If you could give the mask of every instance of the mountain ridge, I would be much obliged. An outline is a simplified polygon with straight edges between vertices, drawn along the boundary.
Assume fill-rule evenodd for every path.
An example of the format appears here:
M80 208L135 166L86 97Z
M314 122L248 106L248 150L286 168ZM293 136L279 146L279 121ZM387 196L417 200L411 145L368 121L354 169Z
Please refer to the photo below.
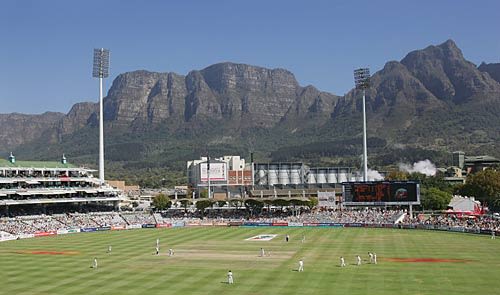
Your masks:
M201 70L194 70L185 75L168 72L163 73L141 70L120 74L113 82L104 101L105 119L108 157L124 160L123 151L136 151L134 158L139 166L153 163L154 158L168 166L166 159L178 161L204 153L208 148L230 153L255 151L264 159L272 160L272 152L276 150L285 151L288 145L296 152L302 144L309 149L314 142L322 143L327 139L341 140L360 137L361 91L353 89L343 96L321 91L311 85L301 86L290 71L283 69L273 69L229 62L213 64ZM496 65L490 66L483 64L478 67L464 58L462 52L451 39L446 42L410 52L400 61L390 61L371 77L372 87L366 91L369 135L377 142L384 142L388 148L407 146L430 150L495 151L500 139L500 120L496 112L500 107L500 84L495 78ZM47 123L47 129L36 131L44 137L27 137L1 144L0 151L15 150L23 153L23 149L39 158L47 158L64 149L70 149L66 154L82 155L82 161L95 162L95 149L81 150L74 143L80 140L76 137L88 138L90 145L97 130L97 103L85 102L74 105L68 113ZM355 158L357 151L353 150L351 158ZM173 150L179 157L169 155ZM290 157L301 159L291 152ZM8 136L0 131L0 138ZM313 161L321 161L319 156ZM42 144L44 149L36 148Z

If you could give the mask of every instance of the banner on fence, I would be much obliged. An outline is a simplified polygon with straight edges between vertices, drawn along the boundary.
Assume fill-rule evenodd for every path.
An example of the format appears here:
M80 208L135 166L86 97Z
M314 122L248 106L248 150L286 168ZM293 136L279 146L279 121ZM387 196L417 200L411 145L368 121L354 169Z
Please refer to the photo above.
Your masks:
M182 221L177 221L173 223L172 226L175 227L184 227L185 225L186 224Z
M274 222L276 223L272 223L272 226L288 226L288 222Z
M243 226L272 226L272 223L258 222L243 222Z
M214 222L213 225L216 226L227 226L230 225L226 222Z
M170 223L164 223L162 224L156 224L156 228L168 228L172 227L172 224Z
M142 226L140 227L145 228L156 228L156 224L142 224Z
M188 222L184 224L186 225L184 226L200 226L201 224L200 223L192 222Z
M76 233L80 232L80 229L78 228L74 228L70 229L65 229L57 230L57 234L59 235L72 233Z
M347 223L343 226L348 227L363 227L363 224L359 223Z
M303 226L316 226L319 224L315 223L303 223Z
M231 226L242 226L243 224L243 222L229 222L228 225Z
M97 228L81 228L81 232L93 232L97 231Z
M23 239L32 238L36 236L33 234L20 234L17 236L21 239Z
M57 235L57 231L49 231L45 232L35 232L34 236L36 237L40 237L47 236Z

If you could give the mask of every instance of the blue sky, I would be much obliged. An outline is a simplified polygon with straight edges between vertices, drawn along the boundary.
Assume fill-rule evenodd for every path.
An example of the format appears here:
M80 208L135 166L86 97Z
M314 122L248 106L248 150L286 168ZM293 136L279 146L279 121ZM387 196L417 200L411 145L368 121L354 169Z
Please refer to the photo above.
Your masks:
M84 101L98 101L98 82L91 77L93 48L103 47L111 50L111 75L104 83L107 90L117 74L140 69L185 74L194 69L200 69L218 62L229 61L273 68L285 68L293 72L301 85L313 85L321 90L343 95L353 86L352 69L361 66L369 66L373 72L380 70L387 61L401 59L410 51L453 39L462 50L467 59L477 64L481 62L500 62L500 1L421 0L417 1L296 1L292 0L202 1L138 1L88 1L47 1L0 0L0 113L41 113L47 111L67 112L74 103Z

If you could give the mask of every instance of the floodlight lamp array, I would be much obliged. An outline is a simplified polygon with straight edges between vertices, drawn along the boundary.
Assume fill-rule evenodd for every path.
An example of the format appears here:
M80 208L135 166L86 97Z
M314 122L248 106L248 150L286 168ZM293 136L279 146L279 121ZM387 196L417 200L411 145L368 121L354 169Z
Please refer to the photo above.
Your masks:
M109 76L109 50L107 49L101 48L99 49L94 49L93 71L93 77L98 78L105 78Z
M355 85L357 89L366 89L370 87L370 73L369 68L360 68L355 70L354 71L354 75Z

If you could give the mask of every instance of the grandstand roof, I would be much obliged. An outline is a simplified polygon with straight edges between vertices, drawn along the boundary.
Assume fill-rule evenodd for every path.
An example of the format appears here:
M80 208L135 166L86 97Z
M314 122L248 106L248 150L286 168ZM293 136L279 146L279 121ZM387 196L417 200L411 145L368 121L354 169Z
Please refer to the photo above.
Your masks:
M479 162L492 162L496 163L500 162L500 160L494 157L486 155L482 156L467 156L465 157L465 161L466 163Z
M0 159L0 167L22 168L78 168L74 165L70 164L62 164L61 162L55 161L16 161L14 164L4 159Z

